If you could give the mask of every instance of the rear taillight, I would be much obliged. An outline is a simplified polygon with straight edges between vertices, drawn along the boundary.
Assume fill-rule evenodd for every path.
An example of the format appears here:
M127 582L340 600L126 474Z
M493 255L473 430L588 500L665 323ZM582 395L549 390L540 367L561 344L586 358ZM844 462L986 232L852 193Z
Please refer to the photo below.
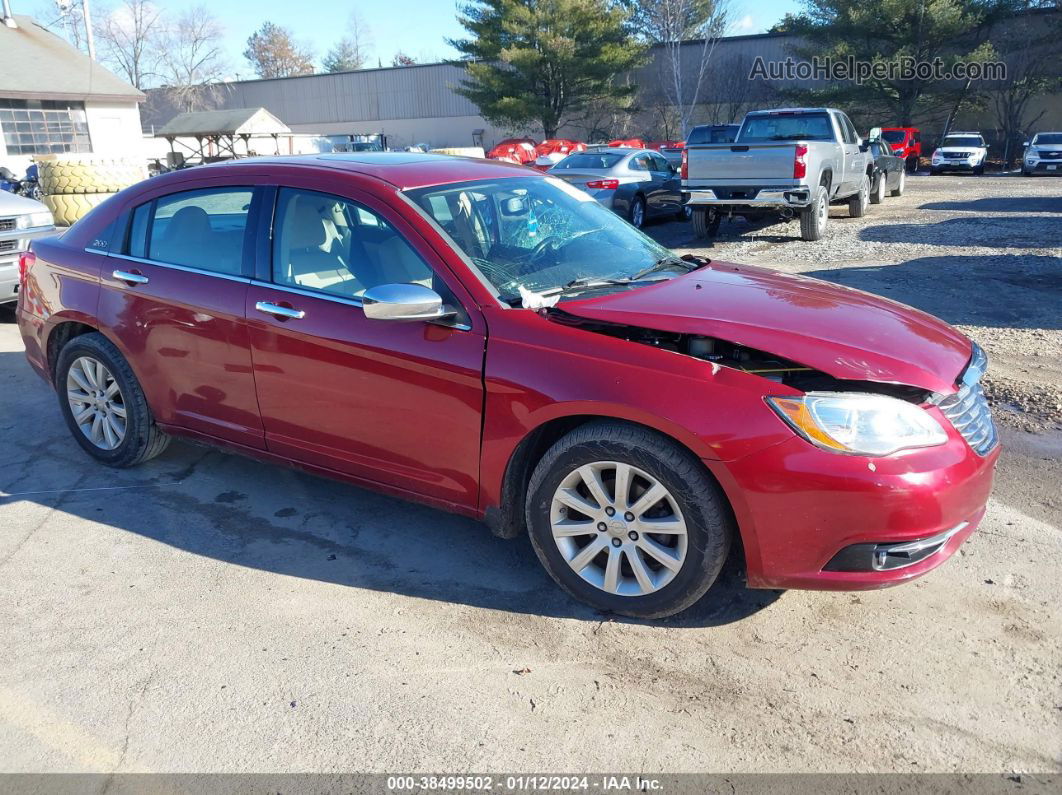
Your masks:
M27 276L29 271L36 262L36 255L30 251L24 251L19 256L19 279L20 291L24 288Z
M793 179L802 179L806 177L807 164L806 163L806 157L808 150L806 144L796 144L795 149L793 171Z
M680 178L683 180L688 180L688 155L687 150L683 149L681 156Z
M600 180L594 180L586 182L586 187L591 189L608 190L614 190L618 188L620 182L616 179L604 179Z

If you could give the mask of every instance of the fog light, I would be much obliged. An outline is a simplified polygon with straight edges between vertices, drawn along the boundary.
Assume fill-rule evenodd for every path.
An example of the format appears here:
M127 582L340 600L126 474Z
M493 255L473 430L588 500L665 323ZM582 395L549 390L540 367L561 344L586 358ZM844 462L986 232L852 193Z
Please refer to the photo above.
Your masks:
M929 537L908 542L880 543L863 543L847 546L835 555L823 569L827 571L856 572L896 570L911 566L928 558L941 550L952 537L968 526L968 522L963 522L949 530Z

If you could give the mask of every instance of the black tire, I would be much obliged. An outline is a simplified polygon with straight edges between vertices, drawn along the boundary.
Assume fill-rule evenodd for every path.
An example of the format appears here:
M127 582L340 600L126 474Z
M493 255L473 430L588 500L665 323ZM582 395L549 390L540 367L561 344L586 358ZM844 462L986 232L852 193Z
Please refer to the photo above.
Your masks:
M75 440L89 455L108 466L123 468L135 466L164 452L171 438L160 430L154 420L141 387L128 363L117 348L100 333L91 333L72 338L62 349L56 362L55 381L61 412ZM126 430L124 438L113 450L101 449L85 436L76 423L68 400L66 386L68 372L77 358L91 357L104 364L118 384L126 412Z
M824 185L820 185L818 191L811 205L800 212L800 223L801 239L810 242L817 241L823 236L827 223L829 208L827 189Z
M985 173L985 167L986 166L982 165L974 168L973 174L980 176Z
M646 221L646 204L643 196L635 196L631 201L628 210L628 221L637 228L642 228Z
M939 176L942 172L939 170L931 168L929 172L931 176Z
M907 171L912 174L916 172L918 167L918 158L913 156L907 158L905 162L905 166Z
M864 174L864 179L861 184L859 191L848 199L849 215L854 218L863 217L866 213L867 208L869 204L870 184L870 177Z
M891 197L898 197L902 196L905 190L905 186L906 174L902 169L899 174L899 179L896 188L892 189L890 193Z
M1027 177L1031 177L1032 173L1023 168L1021 172L1023 176Z
M887 173L883 172L879 172L875 181L869 197L870 203L875 204L882 204L886 195L886 191Z
M647 428L610 421L597 421L577 428L554 444L536 466L529 485L526 507L526 519L532 544L541 563L560 587L576 599L602 610L633 617L651 619L671 615L687 608L699 600L715 581L728 554L735 527L729 505L717 484L694 455L670 439ZM553 537L550 525L550 510L554 494L562 481L579 466L600 461L613 461L631 464L658 479L679 506L687 526L687 552L682 565L671 580L658 590L637 597L612 594L585 581L567 563Z
M712 238L717 235L721 222L721 216L716 212L704 207L693 207L691 218L695 235L699 237L708 238Z

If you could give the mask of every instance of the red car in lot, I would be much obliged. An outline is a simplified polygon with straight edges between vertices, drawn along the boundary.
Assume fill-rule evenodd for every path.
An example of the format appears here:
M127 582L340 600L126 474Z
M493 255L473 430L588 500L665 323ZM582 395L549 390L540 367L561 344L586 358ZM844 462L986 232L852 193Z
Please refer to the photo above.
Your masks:
M937 319L889 300L804 277L673 254L564 181L505 163L406 153L354 153L323 156L250 159L164 174L118 193L60 236L38 240L22 259L18 320L30 365L56 389L61 413L80 447L106 465L130 467L162 452L170 436L189 437L475 517L505 538L528 532L539 559L561 588L598 608L641 617L660 617L688 607L708 590L732 547L739 547L750 587L864 589L904 582L939 565L973 532L984 512L999 448L980 382L986 358L966 336Z
M909 127L886 127L881 129L881 136L890 146L894 155L905 160L907 171L912 172L917 170L919 159L922 154L922 148L919 128Z
M490 150L487 155L488 159L503 160L524 165L533 163L537 156L536 146L533 139L505 139Z

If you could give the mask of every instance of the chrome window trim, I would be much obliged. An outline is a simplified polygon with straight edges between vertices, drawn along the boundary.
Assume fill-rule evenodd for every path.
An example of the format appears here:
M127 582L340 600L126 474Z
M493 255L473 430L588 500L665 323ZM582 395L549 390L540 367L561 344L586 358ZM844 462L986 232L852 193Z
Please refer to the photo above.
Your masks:
M121 254L111 253L106 256L118 259L185 272L209 276L239 283L249 284L253 281L249 277L226 274L195 267L163 262ZM96 252L105 254L107 252Z
M312 298L325 300L335 303L350 306L364 310L363 300L356 298L347 298L319 291L289 286L271 282L267 282L252 278L249 282L250 286L264 288ZM471 325L462 323L436 323L444 327L462 331L472 331Z

